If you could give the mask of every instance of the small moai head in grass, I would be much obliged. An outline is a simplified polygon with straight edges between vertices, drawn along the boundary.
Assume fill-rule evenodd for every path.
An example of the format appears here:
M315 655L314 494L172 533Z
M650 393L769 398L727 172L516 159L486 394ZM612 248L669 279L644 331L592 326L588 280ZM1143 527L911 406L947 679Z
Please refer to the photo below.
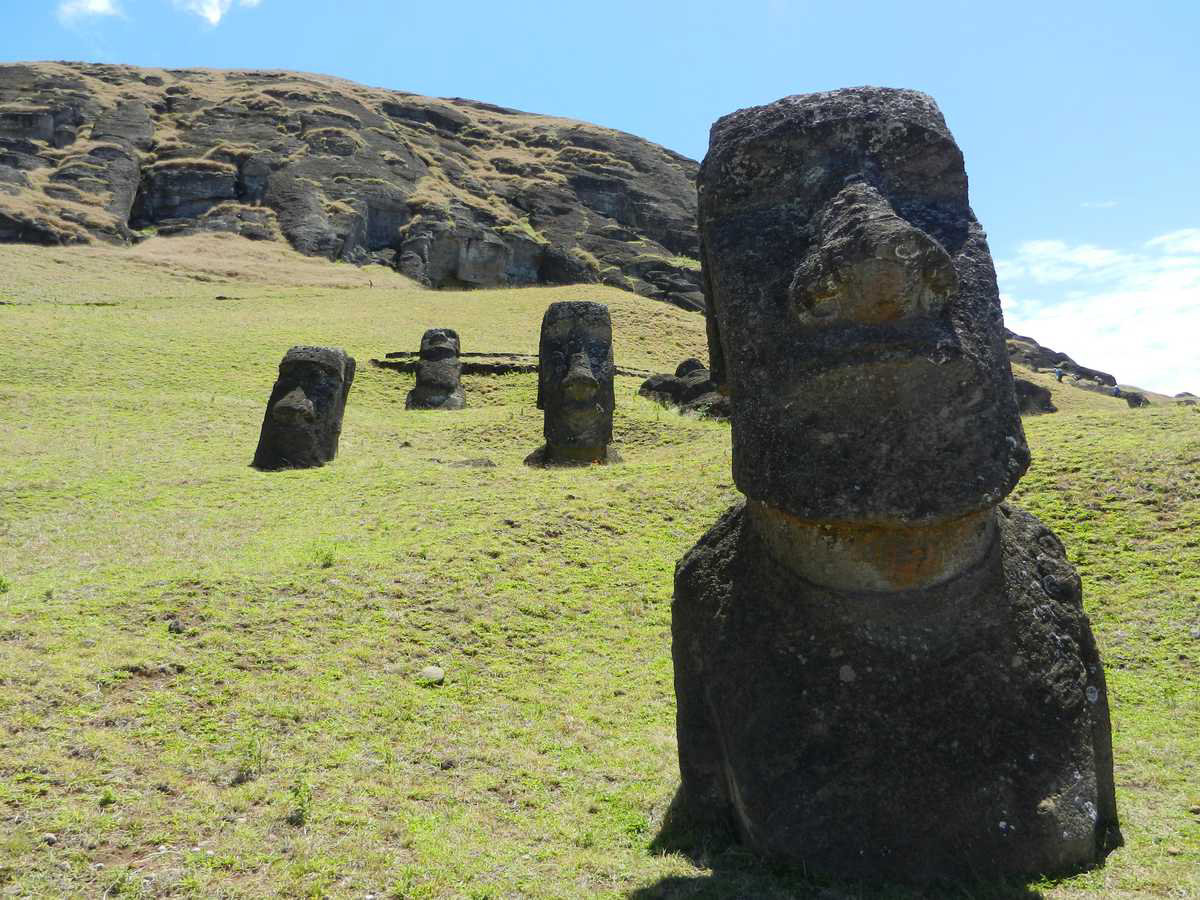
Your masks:
M717 121L698 180L700 228L712 375L732 400L733 477L744 494L806 520L858 522L935 522L992 507L1010 492L1029 464L1029 454L1015 402L994 270L983 230L969 208L964 160L932 98L914 91L866 88L791 97Z
M462 409L465 404L465 396L461 383L460 341L457 332L451 329L435 328L426 331L421 340L415 387L406 397L406 409Z
M355 360L339 348L295 346L288 351L279 365L279 373L268 402L258 445L252 465L266 470L317 467L333 459L337 453L346 401L355 373Z
M611 321L608 308L600 303L585 301L554 302L546 311L542 322L539 349L539 373L537 407L544 410L545 462L597 462L608 458L607 445L611 442L614 405L614 368Z

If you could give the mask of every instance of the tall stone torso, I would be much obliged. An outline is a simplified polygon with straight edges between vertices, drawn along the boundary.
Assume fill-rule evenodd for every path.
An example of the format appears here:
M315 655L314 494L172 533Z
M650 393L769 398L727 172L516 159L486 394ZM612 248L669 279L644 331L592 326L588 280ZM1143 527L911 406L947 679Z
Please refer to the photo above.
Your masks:
M1103 672L1081 603L1080 583L1057 538L1034 517L1004 504L996 510L995 537L980 563L946 583L917 590L886 593L836 591L806 582L773 557L741 505L730 510L678 564L672 618L683 794L693 815L711 822L732 823L749 846L776 860L841 875L912 880L982 875L1067 872L1095 864L1118 839L1108 718Z

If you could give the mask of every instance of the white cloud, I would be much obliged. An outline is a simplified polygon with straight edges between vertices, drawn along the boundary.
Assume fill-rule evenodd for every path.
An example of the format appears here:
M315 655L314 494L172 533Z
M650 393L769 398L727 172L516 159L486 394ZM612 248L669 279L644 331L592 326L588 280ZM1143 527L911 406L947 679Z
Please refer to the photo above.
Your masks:
M61 0L57 7L56 14L60 22L66 26L88 17L121 15L121 10L116 0Z
M1153 238L1140 250L1127 252L1050 240L1020 244L1015 258L997 263L1006 323L1011 330L1032 336L1042 344L1072 356L1080 364L1111 372L1122 382L1169 394L1185 390L1200 393L1200 355L1195 352L1195 342L1200 333L1200 229L1185 229Z
M1200 255L1200 227L1175 231L1153 239L1147 242L1146 246L1152 248L1162 248L1163 252L1174 254L1189 254Z
M234 0L171 0L176 8L193 13L204 19L212 26L217 26L234 4ZM245 7L257 7L262 0L237 0L237 5Z

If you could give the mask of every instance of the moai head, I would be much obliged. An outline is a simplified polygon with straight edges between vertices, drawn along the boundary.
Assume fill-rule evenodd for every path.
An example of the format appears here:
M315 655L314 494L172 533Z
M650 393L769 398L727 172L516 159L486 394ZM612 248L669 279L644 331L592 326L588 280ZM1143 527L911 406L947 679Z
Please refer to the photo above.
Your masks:
M1013 393L996 280L985 236L969 206L963 158L932 98L914 91L858 88L788 98L724 117L715 124L699 178L699 218L712 374L732 399L733 474L740 491L798 519L855 523L933 523L992 507L1008 494L1029 465L1029 455Z
M605 459L611 438L614 406L614 369L611 322L608 308L602 304L584 300L552 303L543 316L539 348L538 408L544 410L544 433L546 440L546 461L595 461Z
M346 401L355 373L355 360L339 348L296 346L288 351L279 366L279 374L269 399L253 466L262 469L303 468L321 466L336 456Z
M415 386L406 399L406 408L443 409L461 409L465 405L464 394L461 385L460 341L456 331L449 329L429 329L424 334L421 341Z

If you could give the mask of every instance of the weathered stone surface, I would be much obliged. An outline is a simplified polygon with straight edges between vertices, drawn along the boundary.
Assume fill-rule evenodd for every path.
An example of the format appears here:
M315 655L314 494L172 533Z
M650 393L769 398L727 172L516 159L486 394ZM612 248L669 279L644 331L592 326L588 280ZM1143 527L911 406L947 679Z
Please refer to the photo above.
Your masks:
M547 443L525 460L530 464L579 464L614 461L608 446L612 439L612 425L615 402L611 319L606 305L588 301L563 301L550 304L544 315L540 332L537 407L544 411L544 435Z
M355 360L339 348L295 346L288 351L279 365L279 374L269 398L258 445L252 466L267 470L316 467L332 460L337 454L346 400L355 375Z
M721 394L708 369L698 359L690 358L679 365L674 375L660 374L653 375L640 386L639 393L664 405L676 408L685 413L695 414L706 418L729 419L730 409L728 398Z
M1151 405L1149 399L1141 392L1123 390L1120 395L1126 400L1127 404L1130 408L1141 408Z
M917 880L1063 873L1096 864L1120 839L1113 787L1110 729L1102 665L1081 603L1080 583L1055 535L1028 514L1001 504L1029 463L1007 355L995 277L983 232L968 206L962 159L932 99L916 92L863 88L789 98L719 120L700 174L700 224L713 372L731 394L734 480L749 499L727 512L677 567L672 622L682 807L695 821L733 828L743 841L770 858L834 876Z
M776 560L738 506L725 515L679 563L672 619L682 791L692 816L713 823L732 823L743 840L765 855L819 872L910 880L1066 872L1094 864L1117 840L1109 723L1103 671L1080 599L1080 587L1056 537L1033 517L1004 505L994 517L996 535L978 564L939 586L884 594L826 589L801 578Z
M132 213L132 225L136 228L171 219L194 218L201 216L220 204L237 199L237 171L231 164L208 160L179 160L160 163L150 167L144 173L142 189Z
M1102 385L1115 386L1117 381L1111 374L1079 365L1069 355L1046 348L1030 337L1016 334L1006 329L1007 348L1011 362L1023 365L1035 370L1061 370L1064 374L1094 381Z
M699 223L709 311L710 359L715 380L726 385L732 402L734 476L740 490L803 518L850 520L945 518L991 507L1011 489L1030 463L1006 358L998 290L984 232L969 208L963 159L932 99L913 92L855 89L787 99L718 120L699 177Z
M1026 379L1015 377L1014 382L1015 394L1019 410L1023 414L1033 414L1058 412L1053 403L1050 390Z
M456 410L465 407L465 395L461 383L462 365L459 358L460 342L457 332L451 329L429 329L422 335L417 370L416 385L406 398L406 409L436 409Z
M697 310L702 304L695 225L695 162L635 137L595 126L455 98L439 99L364 87L333 78L287 72L148 70L112 65L43 63L0 65L0 240L134 240L130 229L167 225L174 233L201 227L242 226L229 218L199 222L211 208L228 203L268 208L279 228L250 236L284 238L301 252L354 262L388 264L432 287L602 282ZM17 176L39 170L51 175L48 183ZM121 158L97 159L97 147ZM78 216L80 207L96 209L95 215ZM21 202L5 206L6 193Z

